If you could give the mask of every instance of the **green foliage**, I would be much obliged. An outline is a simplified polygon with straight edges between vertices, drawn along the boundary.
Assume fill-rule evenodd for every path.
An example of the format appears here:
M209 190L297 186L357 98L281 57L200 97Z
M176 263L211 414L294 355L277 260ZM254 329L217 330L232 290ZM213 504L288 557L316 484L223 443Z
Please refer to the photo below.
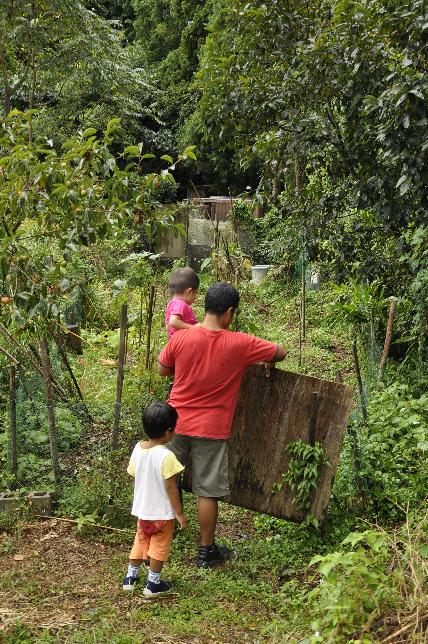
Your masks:
M325 455L322 447L318 442L313 446L299 439L287 445L286 450L290 455L290 460L287 471L283 474L280 482L274 486L274 491L280 491L284 485L288 485L293 493L295 505L304 513L307 513L310 507L313 493L316 488L318 480L320 466L327 463Z
M131 142L136 137L152 133L157 119L152 107L156 92L152 78L147 69L142 68L132 49L122 47L122 33L77 1L52 0L48 3L41 0L17 2L5 0L0 9L0 39L2 43L0 54L3 72L2 79L5 116L14 108L23 109L42 108L35 119L34 130L59 145L80 127L84 129L90 127L100 130L106 121L115 116L121 116L125 128L121 133L123 142Z
M401 262L408 260L413 272L413 277L409 290L415 304L415 314L412 320L412 334L417 337L419 352L421 359L426 361L428 354L428 226L420 226L408 232L407 239L410 245L409 255L401 258Z
M388 558L388 543L384 534L375 530L368 530L361 533L350 533L342 543L343 547L349 546L353 549L344 548L326 555L317 555L311 560L310 565L318 564L318 571L321 576L321 582L308 595L316 617L312 625L316 635L309 639L310 642L332 642L349 641L354 633L359 633L375 620L386 606L392 606L397 600L396 590L388 577L386 570Z
M363 439L363 464L362 475L367 479L370 496L376 513L385 519L402 516L407 506L413 507L425 497L428 484L427 452L428 448L428 398L425 394L415 399L411 394L408 384L394 382L380 391L372 392L368 407L368 426Z
M383 289L376 283L365 285L352 282L348 285L343 285L336 288L337 296L337 301L333 308L349 324L356 328L364 324L369 324L371 320L379 317L385 307L385 303Z

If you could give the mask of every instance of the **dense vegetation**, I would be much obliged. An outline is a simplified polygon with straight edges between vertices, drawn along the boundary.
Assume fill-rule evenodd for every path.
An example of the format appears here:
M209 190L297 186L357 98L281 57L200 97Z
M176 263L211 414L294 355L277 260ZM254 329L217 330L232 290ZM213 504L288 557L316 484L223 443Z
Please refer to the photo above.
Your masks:
M25 501L14 519L2 516L0 593L11 603L0 617L7 642L84 642L131 641L143 627L147 641L199 641L201 629L211 641L334 642L425 641L428 622L428 520L426 501L428 485L428 343L427 8L422 0L259 1L137 0L5 0L0 6L0 254L1 258L0 329L0 490L25 495L30 489L57 488L57 516L74 520L81 548L104 542L107 582L85 576L84 587L99 583L99 602L91 615L92 631L81 624L88 616L79 606L74 624L30 620L19 597L43 604L47 586L58 597L70 592L66 575L53 586L42 569L10 567L11 557L21 551L28 519ZM247 199L236 203L229 217L237 234L205 260L197 309L201 319L204 289L217 278L236 282L244 300L234 327L284 344L288 350L286 368L330 379L339 376L355 390L356 405L350 420L326 522L299 526L224 505L220 533L234 547L235 559L222 570L199 574L191 566L197 523L176 538L170 572L178 593L167 605L131 607L119 599L120 580L130 540L128 509L131 493L125 465L134 441L141 436L140 411L151 399L166 397L166 384L156 374L156 356L165 341L163 319L169 263L156 251L164 235L184 235L178 202L192 184L210 184L211 192L253 198L265 215L256 220ZM310 265L322 275L322 289L306 293L306 339L302 338L300 281ZM123 395L118 397L119 323L124 303L128 307ZM391 296L397 297L397 311L386 369L379 369ZM249 282L249 263L275 264L270 280L257 287ZM81 329L82 353L73 353L69 330ZM293 485L300 472L284 474L284 484ZM111 534L94 524L124 529ZM185 507L192 515L193 501L189 495Z

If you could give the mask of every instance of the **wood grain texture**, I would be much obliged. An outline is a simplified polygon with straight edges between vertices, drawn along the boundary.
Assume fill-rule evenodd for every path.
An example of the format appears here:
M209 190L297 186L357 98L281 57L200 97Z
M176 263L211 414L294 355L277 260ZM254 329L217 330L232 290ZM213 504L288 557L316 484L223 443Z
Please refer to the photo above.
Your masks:
M229 474L231 493L228 501L232 504L281 518L300 521L305 517L294 505L292 491L286 485L280 492L272 493L273 485L280 481L282 475L287 469L290 458L285 449L288 443L300 439L309 443L313 438L322 445L329 464L321 466L317 487L313 496L310 512L320 521L324 518L328 504L338 464L340 448L346 429L349 415L353 402L352 390L343 384L276 369L271 370L270 378L266 378L263 366L258 365L248 369L242 382L229 445Z

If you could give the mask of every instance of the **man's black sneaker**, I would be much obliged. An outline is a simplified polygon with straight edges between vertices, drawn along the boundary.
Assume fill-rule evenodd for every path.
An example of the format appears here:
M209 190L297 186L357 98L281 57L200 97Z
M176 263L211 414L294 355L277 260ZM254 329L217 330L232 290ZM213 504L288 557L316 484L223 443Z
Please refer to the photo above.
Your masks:
M230 559L230 552L226 546L214 544L210 546L202 546L199 548L196 566L202 568L209 568L214 567L223 563Z
M146 586L144 589L143 593L146 598L152 598L156 596L168 593L172 590L172 583L160 581L160 583L156 584L152 582L148 581Z
M135 585L137 582L137 577L125 576L123 582L123 590L129 592L133 592Z

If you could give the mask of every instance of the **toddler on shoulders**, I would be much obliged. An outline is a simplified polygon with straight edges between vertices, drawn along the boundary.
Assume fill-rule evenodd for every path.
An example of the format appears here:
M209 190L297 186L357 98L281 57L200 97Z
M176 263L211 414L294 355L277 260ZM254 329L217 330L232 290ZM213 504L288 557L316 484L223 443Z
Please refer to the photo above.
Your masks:
M170 276L168 285L171 296L171 300L167 304L165 315L165 322L169 339L176 331L182 329L186 329L198 323L191 305L196 298L199 285L199 278L196 272L189 267L183 267L172 272Z

